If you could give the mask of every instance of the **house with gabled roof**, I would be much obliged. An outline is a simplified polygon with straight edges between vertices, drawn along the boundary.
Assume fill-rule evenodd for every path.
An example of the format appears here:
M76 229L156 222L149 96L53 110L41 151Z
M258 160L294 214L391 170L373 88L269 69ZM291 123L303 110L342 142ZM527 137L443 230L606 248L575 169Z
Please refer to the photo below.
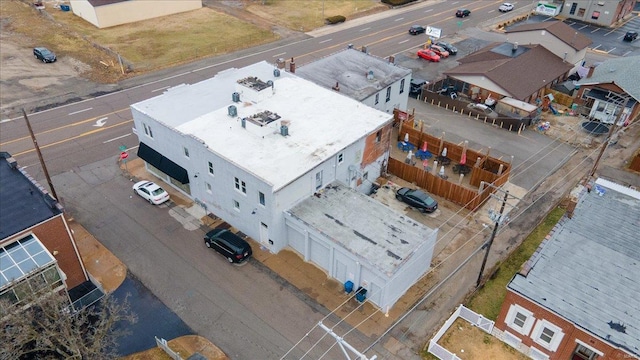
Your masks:
M640 260L640 192L604 179L597 179L593 191L582 190L572 216L564 218L558 223L533 255L507 285L507 295L495 324L501 339L534 359L573 360L636 359L640 357Z
M198 9L202 8L202 0L166 0L158 1L136 0L70 0L69 3L73 13L99 28L106 28L179 13Z
M449 83L455 83L458 90L474 99L478 97L485 98L489 96L496 98L508 97L528 103L533 103L538 98L544 97L544 91L567 77L573 66L541 45L521 45L513 43L501 43L490 45L466 57L459 60L460 65L444 73Z
M520 45L527 45L540 44L560 58L565 62L571 64L575 67L581 66L585 58L588 47L592 42L591 39L561 21L544 21L546 22L525 23L506 30L507 41L511 43L517 43Z
M596 66L591 67L587 76L576 83L580 86L575 102L585 106L584 114L591 119L611 124L618 118L621 124L629 123L636 120L640 114L640 56L632 56L608 59ZM629 99L625 102L620 100L621 96Z

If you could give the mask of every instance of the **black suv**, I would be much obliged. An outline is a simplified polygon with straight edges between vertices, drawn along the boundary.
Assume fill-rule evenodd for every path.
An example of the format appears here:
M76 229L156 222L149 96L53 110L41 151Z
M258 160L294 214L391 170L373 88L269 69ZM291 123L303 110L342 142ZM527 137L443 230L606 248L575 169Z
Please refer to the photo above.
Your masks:
M455 17L460 17L460 18L469 16L471 12L467 9L458 9L455 15L457 16Z
M33 49L33 51L34 57L39 60L46 63L51 63L56 61L56 55L52 52L46 48L42 47L37 47Z
M215 229L210 231L205 235L204 240L206 246L213 249L225 257L231 263L241 263L248 259L252 254L252 250L249 243L227 229Z
M414 35L415 35L426 32L426 28L422 26L418 25L412 25L409 30L409 34Z

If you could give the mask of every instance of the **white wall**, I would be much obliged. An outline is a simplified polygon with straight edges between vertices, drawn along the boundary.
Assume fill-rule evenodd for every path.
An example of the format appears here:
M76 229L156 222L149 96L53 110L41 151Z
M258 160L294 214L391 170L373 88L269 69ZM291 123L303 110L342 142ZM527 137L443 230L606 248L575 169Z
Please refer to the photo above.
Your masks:
M70 0L70 6L73 13L78 16L97 27L99 26L98 18L94 7L86 0Z
M537 30L535 31L527 31L512 33L508 34L508 41L512 43L516 42L520 45L540 44L560 58L575 66L579 65L584 59L586 54L587 48L577 51L575 49L552 34L545 30Z
M387 86L378 92L379 98L378 104L375 103L375 94L363 100L362 103L379 110L392 114L395 107L403 111L407 111L408 97L410 87L411 73L404 78L390 85L391 89L390 100L386 102ZM400 93L402 80L404 80L404 88L402 93Z

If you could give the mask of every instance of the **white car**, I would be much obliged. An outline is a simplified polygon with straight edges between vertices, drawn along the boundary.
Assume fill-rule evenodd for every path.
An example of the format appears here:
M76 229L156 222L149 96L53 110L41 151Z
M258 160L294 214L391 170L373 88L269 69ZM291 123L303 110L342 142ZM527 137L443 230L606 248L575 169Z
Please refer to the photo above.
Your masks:
M169 194L163 189L159 186L153 182L144 180L140 181L133 185L133 191L148 201L152 204L158 205L163 203L169 200L170 198Z
M502 12L508 12L514 9L514 5L510 3L504 3L499 7L499 11Z
M485 116L489 118L494 119L498 118L498 114L489 107L483 104L482 104L471 103L467 105L467 109L473 113L477 114L481 116Z

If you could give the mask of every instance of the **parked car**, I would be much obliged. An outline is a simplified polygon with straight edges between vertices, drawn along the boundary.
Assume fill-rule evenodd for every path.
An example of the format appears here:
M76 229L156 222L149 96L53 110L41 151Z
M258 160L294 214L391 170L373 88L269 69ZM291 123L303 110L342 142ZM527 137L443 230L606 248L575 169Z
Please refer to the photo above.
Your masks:
M133 185L133 191L140 196L148 201L152 204L158 205L163 203L169 200L170 198L169 194L163 189L152 181L139 181Z
M421 190L417 189L412 189L404 187L397 190L396 194L396 198L410 206L415 208L424 213L431 213L438 209L438 204L436 200L431 197Z
M467 105L467 109L482 116L486 116L486 117L494 119L498 118L498 113L497 113L488 106L484 104L481 104L471 103Z
M39 60L40 60L45 63L51 63L56 61L57 59L55 54L51 51L44 47L37 47L33 49L33 51L34 57Z
M412 25L409 30L409 34L414 35L415 35L426 32L426 28L424 26L418 25Z
M411 96L417 98L421 93L424 85L428 84L429 82L423 79L411 79L410 83L410 87L409 96Z
M624 39L624 41L634 41L638 36L638 32L636 31L629 31L625 34Z
M204 240L206 246L214 250L226 258L231 263L241 263L247 260L252 254L252 249L248 242L244 240L240 237L227 229L215 229L206 233Z
M514 9L514 5L510 3L502 3L504 4L500 5L499 10L501 12L508 12Z
M419 57L432 62L439 62L440 60L440 56L436 54L433 50L425 49L420 49L422 50L418 50L417 54Z
M442 41L438 41L434 43L448 51L450 55L456 55L458 51L458 49L449 43Z
M449 52L443 48L437 45L431 45L430 48L432 50L439 56L442 58L446 58L449 57Z
M466 17L470 15L471 11L467 9L458 9L456 12L455 16L461 18Z

